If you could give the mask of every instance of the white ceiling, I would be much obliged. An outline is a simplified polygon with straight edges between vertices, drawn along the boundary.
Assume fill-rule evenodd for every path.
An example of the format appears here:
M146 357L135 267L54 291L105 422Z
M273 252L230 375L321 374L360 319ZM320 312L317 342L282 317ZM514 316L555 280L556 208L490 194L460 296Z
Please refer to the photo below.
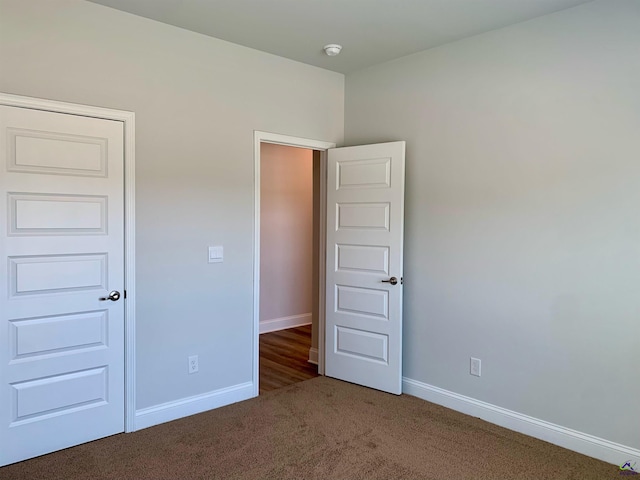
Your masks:
M591 0L89 0L100 4L207 35L334 71L346 73L463 38L585 3ZM344 46L340 56L329 58L324 53L322 47L329 43L338 43Z

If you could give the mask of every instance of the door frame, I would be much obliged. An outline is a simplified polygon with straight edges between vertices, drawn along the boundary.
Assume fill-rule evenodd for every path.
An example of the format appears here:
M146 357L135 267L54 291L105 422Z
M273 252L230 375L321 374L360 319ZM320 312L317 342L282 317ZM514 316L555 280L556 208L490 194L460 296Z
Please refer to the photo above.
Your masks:
M0 105L31 109L118 121L123 122L124 132L124 250L125 255L124 288L126 293L125 310L124 350L125 360L125 415L124 422L125 432L132 432L136 430L135 423L136 388L135 323L135 113L131 112L37 98L4 93L0 92Z
M267 143L315 150L320 152L319 225L319 272L318 341L318 371L319 375L324 375L325 313L326 243L326 151L330 148L336 148L336 143L255 130L254 135L254 239L253 258L254 262L253 279L253 371L252 379L253 385L253 396L259 396L259 343L260 327L259 322L260 310L260 191L261 143Z

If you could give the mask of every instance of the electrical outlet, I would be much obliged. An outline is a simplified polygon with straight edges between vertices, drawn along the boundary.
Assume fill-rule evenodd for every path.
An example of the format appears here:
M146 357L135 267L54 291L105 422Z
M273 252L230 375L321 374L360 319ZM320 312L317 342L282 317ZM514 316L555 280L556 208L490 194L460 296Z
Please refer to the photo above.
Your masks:
M188 356L188 373L190 374L197 373L199 370L199 366L198 355Z
M479 377L481 376L481 360L477 358L471 357L470 360L470 374Z

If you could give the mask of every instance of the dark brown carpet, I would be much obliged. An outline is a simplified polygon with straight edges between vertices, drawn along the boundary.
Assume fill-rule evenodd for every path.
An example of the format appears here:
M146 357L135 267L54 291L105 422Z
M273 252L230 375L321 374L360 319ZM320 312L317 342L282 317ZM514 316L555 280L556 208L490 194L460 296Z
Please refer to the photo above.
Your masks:
M604 479L621 478L617 467L493 425L407 395L398 397L324 377L319 377L267 393L257 398L133 433L114 436L0 469L0 479L66 479L433 479Z

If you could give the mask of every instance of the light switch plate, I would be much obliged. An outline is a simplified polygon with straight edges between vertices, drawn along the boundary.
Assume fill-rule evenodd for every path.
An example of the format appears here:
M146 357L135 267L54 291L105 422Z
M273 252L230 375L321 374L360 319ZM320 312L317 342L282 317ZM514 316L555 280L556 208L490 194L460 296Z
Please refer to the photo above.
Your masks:
M208 251L209 255L208 256L208 262L211 263L218 263L223 262L223 246L209 246Z

